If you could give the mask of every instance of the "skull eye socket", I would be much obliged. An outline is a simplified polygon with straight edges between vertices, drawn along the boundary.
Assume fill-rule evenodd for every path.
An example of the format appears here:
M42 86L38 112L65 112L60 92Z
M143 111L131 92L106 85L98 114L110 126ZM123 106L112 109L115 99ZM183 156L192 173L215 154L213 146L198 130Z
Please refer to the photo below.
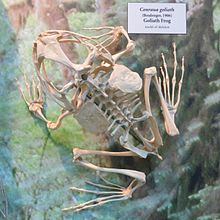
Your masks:
M90 93L86 96L88 96L88 98L92 98L92 95L94 94Z
M87 74L82 74L82 76L81 76L83 80L87 80L88 76Z

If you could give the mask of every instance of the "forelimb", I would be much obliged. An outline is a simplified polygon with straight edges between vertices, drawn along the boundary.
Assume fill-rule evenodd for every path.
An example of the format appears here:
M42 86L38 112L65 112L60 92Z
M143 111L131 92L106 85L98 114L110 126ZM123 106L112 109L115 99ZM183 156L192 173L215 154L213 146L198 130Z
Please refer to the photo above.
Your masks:
M48 128L53 129L57 129L61 124L63 119L67 116L72 114L74 113L70 110L62 110L61 114L60 114L55 122L53 122L47 119L47 118L43 112L43 110L45 99L44 94L41 87L39 80L36 80L34 76L32 74L32 80L30 83L26 75L24 75L24 80L26 91L23 90L19 82L17 81L18 88L23 98L23 99L28 107L29 111L42 120L46 123Z
M182 58L181 71L181 77L179 82L179 86L178 91L176 104L175 101L175 97L176 75L177 66L176 51L176 47L174 43L173 44L174 68L173 72L172 85L172 89L170 92L170 82L168 73L167 66L164 55L162 53L162 60L163 66L160 68L162 76L162 80L161 80L160 76L158 81L157 72L156 67L146 68L145 67L144 74L145 87L144 85L145 99L146 108L149 112L150 110L149 93L149 89L151 81L152 80L155 86L160 99L160 101L162 112L164 119L164 123L166 131L169 135L173 136L179 134L178 128L176 127L174 117L178 107L180 100L180 96L182 84L184 73L184 57Z

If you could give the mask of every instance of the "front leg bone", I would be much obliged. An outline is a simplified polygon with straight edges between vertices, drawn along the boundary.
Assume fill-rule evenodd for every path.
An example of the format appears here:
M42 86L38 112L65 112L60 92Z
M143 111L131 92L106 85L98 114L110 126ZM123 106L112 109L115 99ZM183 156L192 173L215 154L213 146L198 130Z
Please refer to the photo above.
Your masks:
M32 75L32 80L31 84L24 73L24 75L23 77L26 90L26 91L23 90L21 85L17 79L17 85L22 97L26 104L30 112L31 112L37 117L41 119L47 123L48 122L49 122L44 115L42 111L43 109L44 99L44 95L41 88L40 83L38 80L37 82L33 76Z
M56 121L57 122L53 122L47 119L43 112L43 108L45 97L44 99L44 94L42 91L42 89L39 80L36 80L34 76L32 74L32 81L30 84L29 81L24 73L24 80L25 86L27 91L25 93L22 88L22 87L18 81L17 79L17 82L18 88L30 112L34 114L37 117L46 122L48 128L53 129L54 129L58 128L61 124L62 120L67 116L71 114L73 114L72 111L67 110L63 111L62 112Z
M180 96L182 84L184 73L184 56L182 59L181 72L182 70L181 77L181 78L179 82L179 86L178 91L176 104L175 102L175 98L176 76L177 65L176 50L176 46L174 42L173 44L173 49L174 65L172 81L172 90L170 93L170 81L166 62L165 58L163 54L161 54L162 60L162 67L160 67L160 71L162 76L162 80L159 76L159 82L156 73L156 68L146 68L145 71L145 75L146 81L150 82L151 78L152 78L160 99L162 111L164 117L164 121L166 132L171 136L179 134L179 132L175 124L174 117L177 110L180 100ZM150 109L150 104L146 101L146 107ZM148 88L149 87L149 83L147 83Z
M56 129L60 127L62 122L62 121L66 116L71 115L74 113L72 112L67 110L63 112L62 112L60 116L57 118L56 122L48 121L47 123L47 127L51 129Z
M174 122L168 109L168 107L161 90L161 87L158 81L156 74L156 68L154 67L150 67L152 68L145 68L144 73L145 86L144 90L146 91L145 96L146 109L151 113L149 98L149 86L152 79L155 86L159 96L162 110L163 115L164 119L165 128L167 133L172 136L179 134L179 132ZM157 135L159 133L159 129L155 129Z
M150 67L152 68L146 68L144 72L144 92L145 104L146 110L149 114L148 121L150 124L151 130L154 137L152 144L156 147L163 145L162 139L160 134L159 129L157 125L157 123L155 119L152 114L151 109L149 97L150 97L149 90L150 92L150 85L152 77L155 76L156 72L156 68L154 67Z
M161 86L165 99L166 102L168 106L168 109L170 113L173 120L174 122L174 117L178 107L180 100L180 96L182 84L184 73L184 57L182 57L181 72L181 78L178 86L177 100L175 104L175 99L176 81L177 63L176 50L176 46L174 42L173 45L173 55L174 63L172 81L172 90L170 93L170 86L171 88L170 81L167 66L164 54L163 53L161 54L162 60L162 64L164 64L160 67L160 71L162 76L162 80L159 79L159 83L160 81L162 86Z

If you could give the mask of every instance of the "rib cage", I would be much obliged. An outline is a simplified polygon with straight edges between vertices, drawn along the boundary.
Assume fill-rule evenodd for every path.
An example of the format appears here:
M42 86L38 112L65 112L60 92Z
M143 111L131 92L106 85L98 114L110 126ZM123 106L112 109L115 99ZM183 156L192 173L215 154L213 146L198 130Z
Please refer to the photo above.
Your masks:
M128 141L128 135L132 135L140 144L143 149L143 144L141 140L136 133L134 129L134 124L145 119L146 119L146 115L141 112L142 103L138 93L125 93L119 90L114 90L108 86L107 79L108 81L109 76L103 75L99 75L93 80L96 84L91 83L89 78L87 79L91 84L90 90L89 94L84 102L92 102L100 111L104 117L108 125L107 129L102 132L110 136L118 138L118 141L121 142L120 137L123 137L123 143ZM101 88L101 84L105 85L101 90L96 88Z

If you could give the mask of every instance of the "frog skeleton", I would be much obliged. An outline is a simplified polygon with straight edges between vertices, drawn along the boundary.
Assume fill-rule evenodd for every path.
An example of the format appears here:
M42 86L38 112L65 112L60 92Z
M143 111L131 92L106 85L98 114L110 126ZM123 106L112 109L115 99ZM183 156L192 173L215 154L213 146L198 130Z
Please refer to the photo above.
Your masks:
M98 172L116 173L131 177L132 180L128 186L124 187L111 182L101 177L103 184L88 182L91 185L100 189L99 191L95 190L89 190L75 187L71 187L71 190L81 192L96 194L98 197L81 204L71 206L62 210L65 211L78 211L114 201L124 200L132 197L133 192L146 183L146 177L144 173L136 170L111 168L99 167L82 158L86 155L90 155L134 157L147 158L148 155L152 155L162 159L158 152L158 148L163 145L157 121L152 113L150 102L150 85L152 81L158 94L164 122L164 126L167 134L172 136L180 134L175 124L174 117L180 101L180 96L184 72L184 56L181 62L181 75L176 89L177 60L175 43L173 43L173 50L174 64L172 82L169 76L165 56L161 53L162 64L160 68L160 77L157 76L157 71L156 67L145 68L142 80L138 73L134 72L124 65L118 63L118 59L128 54L135 48L135 42L131 40L125 29L121 26L117 27L109 27L87 28L88 30L99 34L88 36L69 31L53 30L41 33L33 44L33 61L36 69L37 79L33 76L31 84L25 75L24 78L26 92L18 82L18 86L21 93L30 111L39 118L46 122L48 128L53 129L57 129L61 125L64 118L71 115L76 118L79 123L82 127L90 132L97 134L105 134L111 137L121 145L126 150L122 152L116 152L93 150L88 150L76 148L73 149L73 162L80 165ZM61 88L57 86L49 79L44 61L48 59L64 65L71 70L71 77ZM73 63L64 52L60 44L71 43L85 47L88 53L83 63L79 64ZM45 96L51 97L54 101L60 105L62 109L61 113L55 122L50 121L43 113L43 108L45 100ZM138 125L140 123L146 123L150 131L149 137L143 133ZM118 52L117 49L122 40L126 41L126 46ZM135 138L137 145L133 144L130 137ZM141 93L144 99L141 99Z

